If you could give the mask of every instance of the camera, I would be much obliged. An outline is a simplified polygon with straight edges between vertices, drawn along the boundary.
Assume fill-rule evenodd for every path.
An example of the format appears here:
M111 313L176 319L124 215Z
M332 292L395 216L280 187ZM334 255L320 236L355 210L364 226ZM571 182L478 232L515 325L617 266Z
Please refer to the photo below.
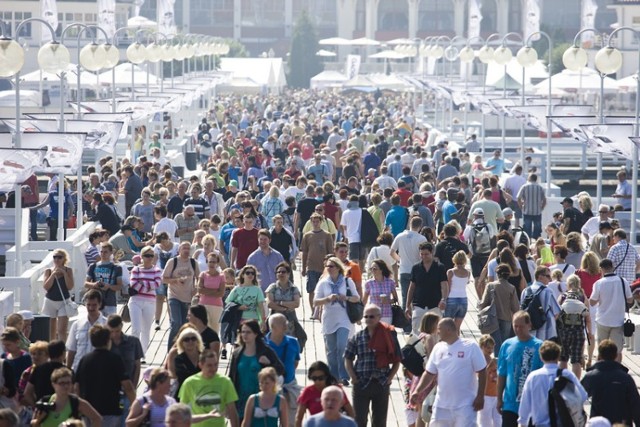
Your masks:
M49 412L55 409L55 402L38 401L37 403L36 401L36 409L40 411L48 413Z

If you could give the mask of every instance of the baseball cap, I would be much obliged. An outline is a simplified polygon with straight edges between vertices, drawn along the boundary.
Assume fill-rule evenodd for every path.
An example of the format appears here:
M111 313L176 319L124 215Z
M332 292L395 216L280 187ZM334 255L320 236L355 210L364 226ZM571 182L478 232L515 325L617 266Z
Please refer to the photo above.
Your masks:
M510 208L506 208L502 210L502 212L504 216L513 215L514 213L512 209Z
M477 208L473 211L473 215L484 216L484 210L481 208Z
M562 200L561 204L565 203L569 203L569 204L573 205L573 199L569 198L571 197L566 197Z
M236 188L238 187L238 183L237 180L230 180L229 182L229 186L236 187Z

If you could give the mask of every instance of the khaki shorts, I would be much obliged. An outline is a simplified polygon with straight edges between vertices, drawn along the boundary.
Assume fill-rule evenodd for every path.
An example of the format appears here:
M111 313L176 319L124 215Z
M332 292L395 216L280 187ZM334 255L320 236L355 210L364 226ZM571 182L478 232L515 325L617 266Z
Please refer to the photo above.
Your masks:
M623 326L615 327L610 327L602 325L597 323L596 327L597 339L598 344L607 339L614 341L618 348L618 353L622 353L624 343Z

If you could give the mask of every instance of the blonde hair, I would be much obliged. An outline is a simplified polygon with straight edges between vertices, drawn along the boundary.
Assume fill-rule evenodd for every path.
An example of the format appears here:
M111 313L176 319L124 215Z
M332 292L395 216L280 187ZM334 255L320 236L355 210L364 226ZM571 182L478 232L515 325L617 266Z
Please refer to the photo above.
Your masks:
M581 282L580 278L576 275L575 274L571 274L567 279L567 291L572 291L578 293L581 297L584 293L583 290L581 286Z
M481 348L489 345L493 348L495 346L495 342L494 338L490 335L489 334L485 334L480 337L478 344Z
M182 341L187 335L191 335L195 336L198 344L198 348L199 352L202 352L204 348L204 344L200 335L196 329L190 326L188 326L181 331L176 341L176 344L179 355L185 351Z
M325 259L325 263L330 262L335 265L337 270L344 276L346 275L346 269L344 265L340 259L334 256L332 256Z
M63 249L55 249L52 253L52 255L62 255L63 257L63 265L65 265L66 266L69 260L69 255L67 251Z
M18 313L10 313L6 318L5 323L6 321L6 326L21 329L21 328L22 327L18 325L23 325L24 320L23 316Z
M274 388L273 391L277 393L277 375L276 370L272 367L266 367L262 369L261 369L259 373L258 374L258 382L262 381L263 379L267 378L272 380L274 384Z
M551 277L556 280L559 281L561 281L563 277L563 273L560 269L556 269L551 272Z
M461 250L462 251L459 251L453 255L452 260L453 264L457 266L460 265L466 265L467 261L467 257L465 252Z
M587 251L583 256L581 262L581 269L587 271L590 275L595 275L600 273L599 260L598 256L592 251Z

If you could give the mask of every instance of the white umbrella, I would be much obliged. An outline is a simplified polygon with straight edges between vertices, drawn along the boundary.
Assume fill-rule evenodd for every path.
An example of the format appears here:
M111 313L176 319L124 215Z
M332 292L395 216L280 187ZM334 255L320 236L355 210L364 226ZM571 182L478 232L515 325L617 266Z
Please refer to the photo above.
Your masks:
M319 40L318 44L321 45L351 45L350 40L344 38L338 37L333 37L331 38L330 38Z
M59 74L50 73L38 70L34 71L20 76L21 81L27 83L38 83L42 80L46 80L50 82L59 82ZM80 77L80 84L84 87L95 87L98 83L98 79L96 75L81 68ZM73 64L69 64L65 71L67 74L67 84L71 87L76 87L77 83L77 65Z
M362 38L355 39L350 41L349 44L353 46L379 46L381 43L375 40L364 37Z
M556 88L575 91L580 90L588 90L596 92L600 90L601 77L597 72L588 68L585 68L580 71L571 71L566 69L561 72L556 74L551 77L551 87ZM604 90L610 92L618 90L618 85L616 81L609 77L604 77ZM534 86L534 90L548 88L549 80L546 79Z
M316 56L325 57L335 57L337 53L322 49L316 52Z
M399 38L384 42L388 45L415 45L415 44L414 40L409 39L405 38Z
M617 81L618 88L623 91L635 91L637 87L638 79L638 74L636 73L631 75L630 75L621 79Z
M157 27L158 25L156 22L142 16L136 16L129 19L128 18L127 25L129 27Z
M369 55L369 58L374 59L403 59L408 57L409 55L395 51L396 50L384 50L386 51L382 51L375 54Z

